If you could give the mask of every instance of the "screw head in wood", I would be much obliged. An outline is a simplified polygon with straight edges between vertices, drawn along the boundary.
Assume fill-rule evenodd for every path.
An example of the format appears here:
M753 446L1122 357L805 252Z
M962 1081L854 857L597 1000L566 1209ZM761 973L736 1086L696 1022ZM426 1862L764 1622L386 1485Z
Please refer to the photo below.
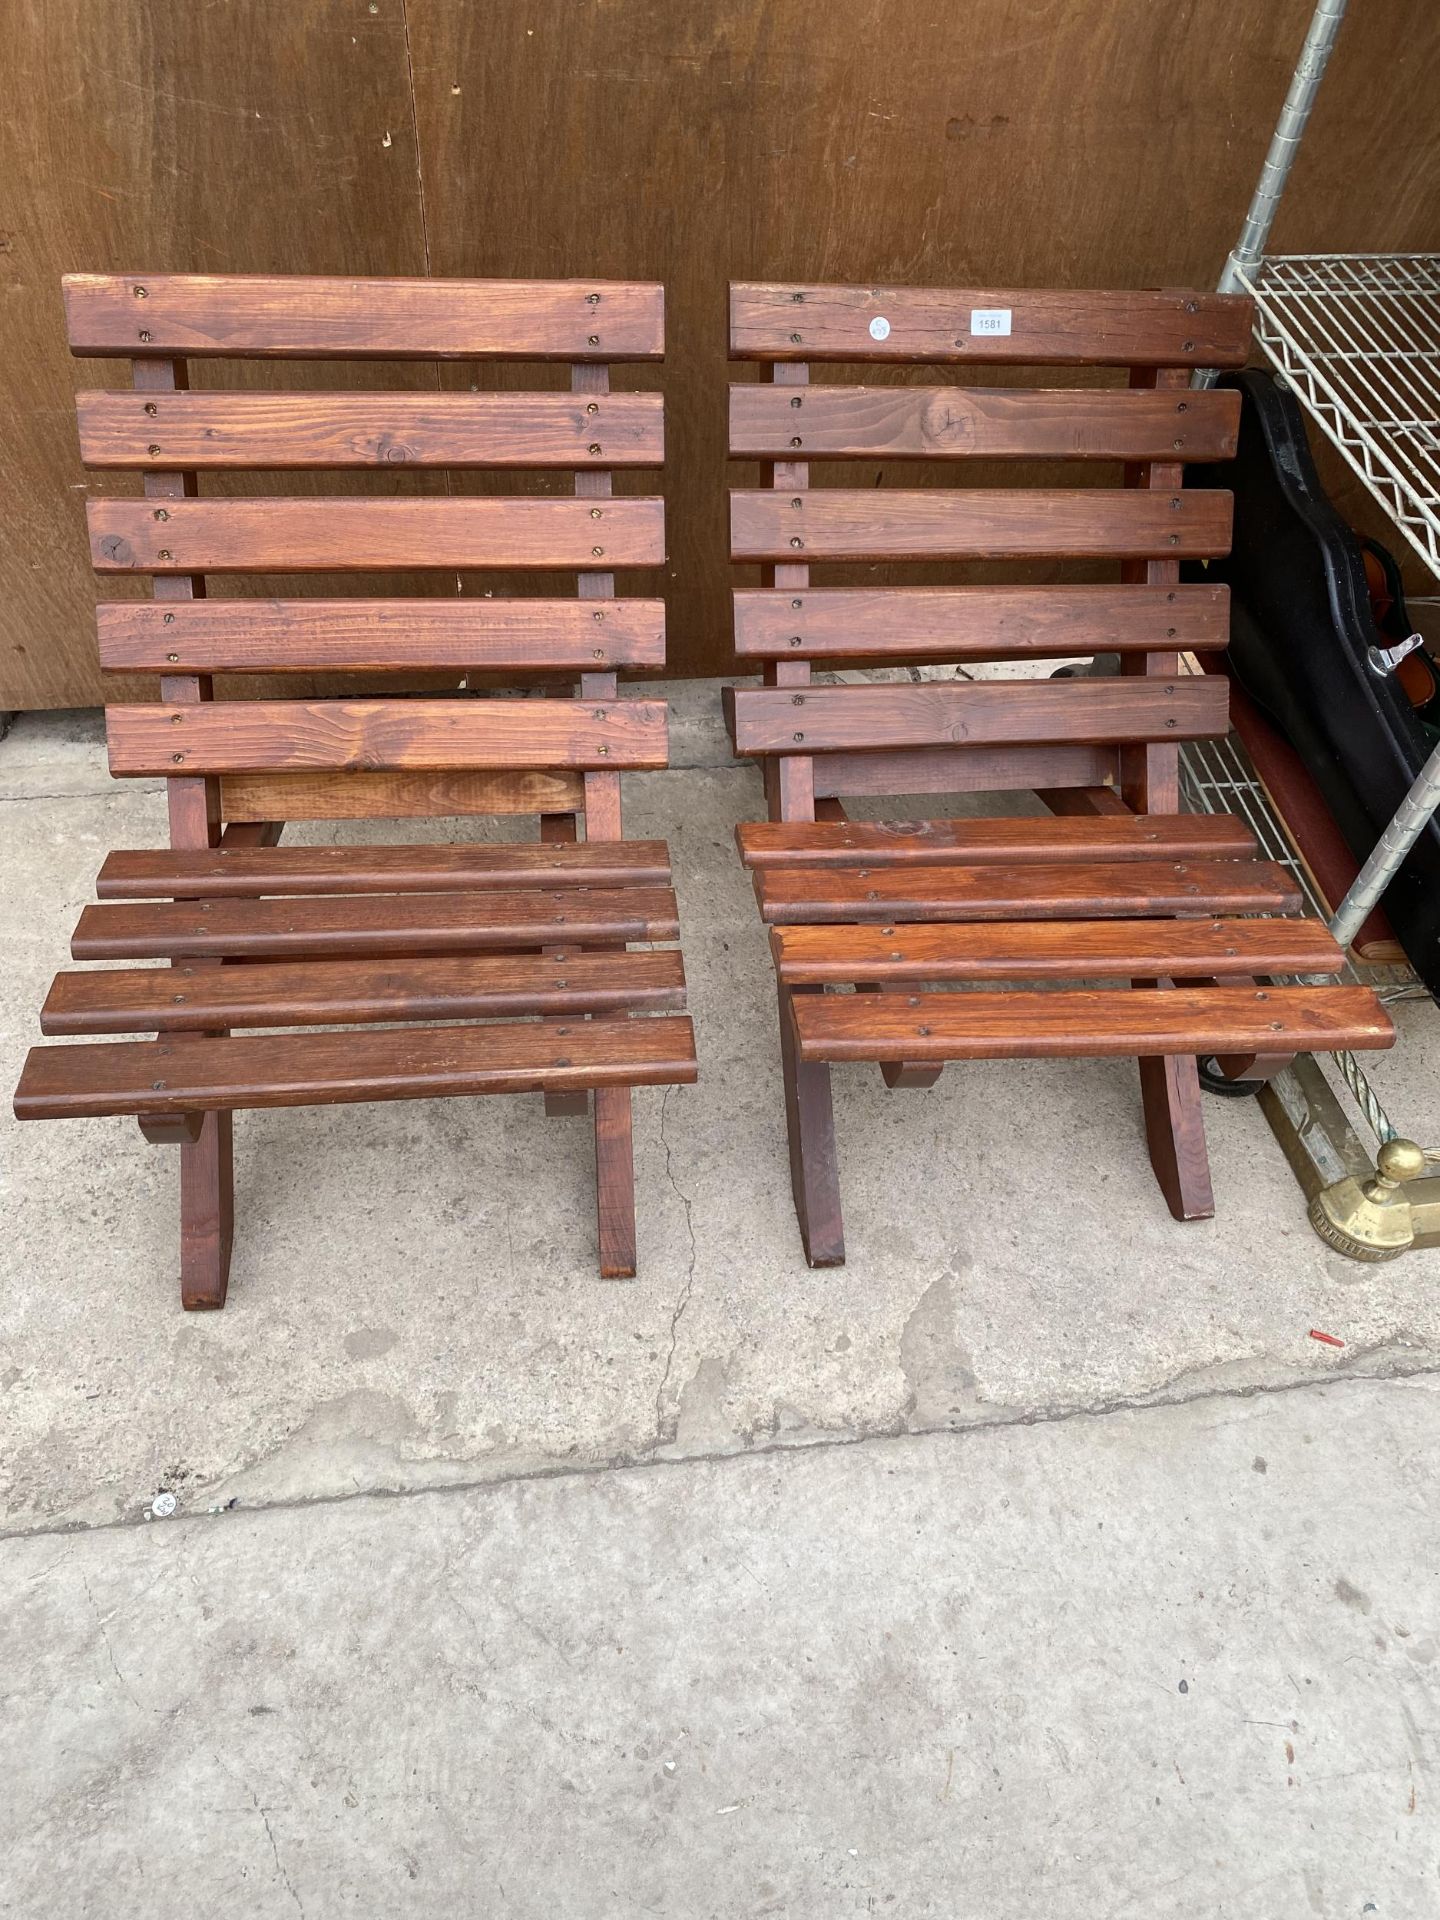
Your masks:
M167 654L167 660L171 663L178 663L179 655L173 652Z
M160 549L158 555L159 559L167 561L173 559L173 554L171 550L165 549Z
M791 398L790 403L791 409L797 409L801 407L802 403L802 398L798 396Z
M1173 545L1178 544L1178 535L1174 534L1168 536L1167 544Z
M792 448L800 448L802 445L802 440L799 436L791 437L790 444Z
M599 336L595 334L588 335L588 344L591 346L598 346L599 342Z
M593 519L599 519L602 515L602 510L597 507L590 509L590 517Z
M174 614L170 612L166 612L163 617L163 624L172 624L175 618Z
M148 290L142 285L137 284L132 287L132 292L134 297L141 299L148 297Z
M798 635L790 637L789 644L792 647L799 647L802 643L802 637Z
M802 742L804 738L803 732L795 732L792 739L797 743Z
M154 511L153 518L157 521L168 521L169 515L168 510L161 508Z
M597 558L603 556L603 547L597 545L592 548L592 555Z
M1189 404L1188 401L1179 401L1176 408L1177 413L1182 414L1187 413Z
M609 751L608 744L602 743L598 746L597 752L602 756L607 756Z
M1195 347L1195 340L1186 340L1183 344L1182 350L1188 353L1194 351Z
M793 598L790 604L793 610L799 610L803 604L799 598Z
M150 332L143 329L139 331L138 337L141 343L149 343L152 337Z
M800 706L804 704L804 695L796 694L792 696L792 705L796 706Z
M791 548L798 549L803 547L803 541L798 535L790 538L789 544Z
M585 410L587 414L592 416L598 413L598 403L592 401L588 403Z
M148 444L147 450L149 455L153 457L159 455L161 451L161 446L157 443Z
M593 306L599 304L601 298L600 294L592 292L586 296L587 304Z
M172 754L172 761L176 763L183 762L185 756L183 751L178 751Z
M801 335L797 332L792 332L790 339L792 344L801 344Z
M599 455L602 450L600 443L590 443L588 449L590 455L595 456Z
M156 403L152 402L147 402L144 406L144 412L150 416L155 416L158 412L158 407Z

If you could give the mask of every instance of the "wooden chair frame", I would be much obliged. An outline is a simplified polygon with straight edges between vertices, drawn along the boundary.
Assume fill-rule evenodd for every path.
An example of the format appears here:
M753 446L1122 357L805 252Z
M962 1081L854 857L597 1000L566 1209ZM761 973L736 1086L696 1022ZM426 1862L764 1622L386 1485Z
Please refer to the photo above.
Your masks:
M932 1086L948 1059L1136 1054L1150 1160L1173 1215L1192 1220L1214 1212L1195 1055L1216 1054L1231 1075L1261 1080L1297 1050L1390 1045L1391 1023L1366 989L1269 986L1269 975L1335 973L1344 958L1318 923L1249 917L1295 912L1300 897L1282 870L1253 860L1254 839L1239 821L1180 814L1179 741L1226 732L1225 678L1187 673L1182 656L1225 646L1226 589L1181 582L1180 563L1228 550L1229 494L1183 488L1183 466L1233 452L1239 396L1190 388L1195 367L1244 364L1251 325L1248 301L1203 293L946 290L738 283L730 291L730 357L760 363L760 378L730 388L730 454L761 463L762 488L731 493L731 557L762 566L762 586L735 592L736 663L764 680L726 695L735 751L762 759L770 823L738 830L774 950L793 1193L810 1264L845 1259L830 1068L848 1059L877 1062L890 1088ZM812 461L1107 461L1123 467L1123 488L810 488ZM1111 583L902 587L811 585L812 562L1043 560L1115 562ZM1120 678L817 686L815 669L1053 658L1118 652ZM850 386L810 379L814 362L921 367L1125 368L1129 386L1028 389L952 384ZM1034 789L1056 818L848 822L841 796ZM1100 990L1034 991L1068 979L1100 981ZM1027 991L971 991L977 984L1019 981Z
M615 597L615 567L655 567L665 558L661 499L612 495L612 469L663 464L661 396L610 390L610 364L662 358L663 291L655 284L77 275L64 281L72 351L132 361L133 391L78 395L82 457L91 468L141 471L144 499L92 498L86 511L97 570L152 575L153 601L101 604L97 632L106 670L160 675L160 702L106 710L112 773L167 778L170 853L112 853L71 943L75 958L160 960L161 966L58 975L41 1019L47 1034L156 1033L156 1040L34 1048L15 1097L21 1119L135 1113L148 1140L180 1147L182 1302L215 1309L226 1299L233 1229L232 1115L236 1108L537 1090L551 1113L586 1113L593 1093L600 1272L633 1275L636 1256L631 1087L696 1078L679 952L630 950L679 934L665 845L623 840L620 770L667 764L664 702L619 700L618 670L664 667L663 603ZM431 361L431 390L262 393L190 389L189 362L201 358ZM542 844L280 847L286 820L536 813ZM415 569L452 572L456 598L208 598L207 574ZM445 495L325 498L201 496L201 474L296 469L395 471L444 471ZM448 697L215 702L215 673L448 673ZM568 362L570 392L471 391L442 383L443 362ZM570 570L576 599L461 594L463 571ZM456 470L569 469L572 496L453 492ZM574 697L478 698L458 690L500 670L525 678L569 674Z

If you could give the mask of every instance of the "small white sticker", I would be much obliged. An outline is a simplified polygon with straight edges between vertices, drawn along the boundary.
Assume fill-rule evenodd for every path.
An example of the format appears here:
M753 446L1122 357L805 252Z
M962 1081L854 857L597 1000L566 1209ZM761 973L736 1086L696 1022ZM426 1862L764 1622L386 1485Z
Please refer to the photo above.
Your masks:
M883 341L889 337L891 330L889 320L882 316L876 316L869 324L869 332L871 337L877 341Z
M977 309L970 312L970 333L975 336L1009 336L1012 331L1012 309Z

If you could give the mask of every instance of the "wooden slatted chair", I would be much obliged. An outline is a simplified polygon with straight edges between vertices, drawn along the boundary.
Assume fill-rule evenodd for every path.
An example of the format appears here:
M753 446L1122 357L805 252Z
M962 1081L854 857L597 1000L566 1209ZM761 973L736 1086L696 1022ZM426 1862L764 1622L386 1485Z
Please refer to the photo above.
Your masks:
M160 703L111 707L106 717L112 773L167 778L171 850L112 852L71 942L75 958L163 964L59 974L41 1016L47 1034L157 1034L155 1039L39 1047L29 1055L14 1103L21 1119L135 1114L148 1139L180 1144L182 1300L193 1309L224 1304L231 1245L234 1109L540 1090L552 1111L584 1111L593 1093L601 1273L624 1277L636 1266L630 1089L696 1077L680 953L630 948L679 933L665 843L622 839L620 771L667 764L665 703L617 699L617 669L664 665L664 605L614 597L614 567L655 567L663 558L663 501L612 494L610 469L662 464L661 395L610 391L608 364L662 357L663 289L649 284L76 275L64 282L74 353L132 360L134 390L79 395L81 449L87 466L141 471L145 498L94 498L87 507L93 562L102 574L151 574L155 598L99 606L99 650L107 671L160 675ZM571 469L572 497L440 491L298 498L200 494L199 476L246 469L396 469ZM464 378L398 391L190 391L186 363L197 357L464 362ZM278 846L284 821L531 813L541 816L541 843ZM451 598L207 598L207 574L394 570L444 569ZM212 674L419 673L450 675L450 697L212 701ZM460 596L468 569L574 571L578 598ZM467 391L475 362L569 362L570 392ZM458 690L498 669L525 679L567 674L576 697L479 697Z
M1356 987L1268 985L1269 976L1334 974L1343 958L1320 923L1258 916L1293 913L1302 902L1286 871L1256 859L1253 835L1238 820L1180 812L1179 743L1227 731L1225 678L1184 672L1184 656L1226 646L1226 588L1180 582L1179 562L1226 551L1232 510L1228 493L1182 489L1182 464L1228 457L1239 423L1235 395L1190 389L1193 368L1243 364L1251 328L1248 302L1209 294L950 291L740 283L731 288L731 358L761 363L761 378L730 388L730 454L762 463L763 487L731 493L732 557L762 565L762 586L734 594L737 662L765 682L729 696L735 750L762 758L771 820L738 829L775 954L793 1187L808 1259L819 1266L845 1258L829 1076L834 1062L879 1062L891 1087L931 1085L947 1060L1136 1054L1150 1156L1172 1213L1187 1220L1213 1213L1195 1056L1216 1055L1230 1075L1258 1080L1296 1051L1388 1046L1394 1032L1372 993ZM1114 462L1125 487L878 489L884 461ZM968 386L964 384L810 384L808 363L1128 368L1130 385ZM838 796L1037 789L1056 816L863 822L846 818ZM811 585L812 563L1047 561L1038 584ZM1118 653L1120 678L969 679L961 662L1054 659ZM960 667L957 681L817 684L816 670L945 662ZM864 485L808 487L813 461L865 462ZM1079 583L1062 579L1068 561L1117 563Z

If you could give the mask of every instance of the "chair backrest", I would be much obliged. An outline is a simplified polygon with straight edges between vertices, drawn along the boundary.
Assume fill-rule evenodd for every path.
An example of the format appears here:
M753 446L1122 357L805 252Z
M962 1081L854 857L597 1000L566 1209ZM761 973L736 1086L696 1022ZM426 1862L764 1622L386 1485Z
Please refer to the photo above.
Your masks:
M63 283L72 352L133 362L133 391L80 392L77 403L84 464L141 471L145 497L92 499L86 509L96 570L154 576L154 600L102 604L97 611L100 657L107 671L160 674L161 703L109 707L106 722L114 774L168 776L174 844L214 845L221 822L490 813L585 814L589 838L620 836L619 770L667 763L664 702L616 700L618 668L664 666L664 607L658 599L615 599L614 568L655 567L665 558L662 500L612 494L610 470L663 464L662 396L610 390L609 363L663 357L663 290L658 284L174 275L68 275ZM204 359L435 362L426 387L329 391L190 390L188 362ZM212 674L425 673L454 673L451 697L211 701ZM406 572L443 571L452 591L432 598L207 598L206 575ZM226 479L205 498L201 475L364 469L383 477L364 495L244 496ZM476 391L479 362L570 362L570 391ZM503 597L461 588L470 569L496 574L558 570L577 575L577 597ZM524 677L569 674L578 698L477 698L459 690L499 670ZM564 469L569 495L475 492L474 469ZM437 469L404 496L383 475Z
M1250 302L1233 296L1165 291L936 290L742 283L730 287L730 357L762 363L762 378L730 387L730 454L761 462L762 487L731 492L732 558L762 564L762 586L734 593L735 646L741 671L763 670L764 687L734 691L731 718L737 752L766 756L772 815L811 819L816 800L837 795L1117 787L1138 811L1178 808L1178 741L1225 732L1227 698L1224 677L1182 674L1180 654L1223 648L1229 625L1225 587L1180 583L1178 562L1228 551L1232 497L1223 491L1181 489L1182 464L1230 458L1238 431L1238 394L1190 388L1193 368L1244 364L1250 335ZM1114 651L1122 656L1122 677L814 685L814 669L1064 658ZM917 562L1028 562L1029 582L906 586L811 583L812 564L867 563ZM942 484L962 461L1110 463L1114 485L962 488ZM933 367L1128 369L1129 386L1087 371L1071 387L896 383L896 368ZM883 367L882 384L810 383L812 361ZM940 485L880 486L888 461L933 463ZM866 462L863 487L852 464L835 484L811 487L812 462ZM1087 563L1083 582L1061 578L1073 562Z

